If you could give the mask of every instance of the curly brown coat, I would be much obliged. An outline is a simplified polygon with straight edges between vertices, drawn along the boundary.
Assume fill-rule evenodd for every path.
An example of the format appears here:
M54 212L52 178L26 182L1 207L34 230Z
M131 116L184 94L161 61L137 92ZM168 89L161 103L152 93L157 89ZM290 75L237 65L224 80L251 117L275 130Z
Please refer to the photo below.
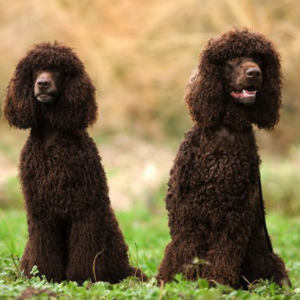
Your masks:
M177 154L171 173L166 201L169 219L169 224L172 241L167 245L164 258L159 269L158 279L168 283L176 273L184 273L188 279L195 280L198 276L208 279L211 283L216 282L234 287L247 287L248 283L260 279L269 279L281 284L289 280L283 261L273 252L265 226L264 210L260 190L259 157L252 124L256 124L261 129L272 130L279 119L279 109L281 105L281 94L282 78L279 55L270 41L261 34L244 30L233 29L216 39L211 39L201 54L196 74L189 84L186 99L187 106L195 125L186 135ZM259 56L262 61L263 85L257 94L255 104L251 106L240 105L233 101L225 90L226 84L223 72L225 63L232 57L254 57ZM206 261L202 264L195 264L195 257Z
M57 43L41 43L32 48L17 65L13 77L9 83L4 104L4 114L10 125L17 128L25 129L30 128L30 135L21 153L20 176L27 212L29 238L21 262L21 269L29 278L33 265L37 266L39 271L38 275L45 275L47 279L59 282L63 280L73 280L81 283L88 279L106 281L116 284L128 276L146 277L141 271L130 266L127 253L128 249L110 204L106 177L96 145L85 129L96 121L97 109L95 98L95 89L82 63L72 49ZM35 77L41 71L52 73L59 73L62 79L60 93L56 102L50 105L38 102L34 94ZM97 254L96 263L93 270L93 263Z

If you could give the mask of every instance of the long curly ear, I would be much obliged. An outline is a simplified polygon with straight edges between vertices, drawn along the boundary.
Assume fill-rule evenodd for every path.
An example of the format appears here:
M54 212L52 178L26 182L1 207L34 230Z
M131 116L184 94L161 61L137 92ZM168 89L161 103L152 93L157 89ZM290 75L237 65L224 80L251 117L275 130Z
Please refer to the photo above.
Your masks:
M257 125L261 129L263 128L268 130L272 130L279 120L280 115L279 111L282 105L281 98L281 90L283 78L281 71L280 62L280 56L275 50L272 44L268 44L269 49L269 53L264 56L263 77L263 85L261 89L257 95L257 100L255 104L251 110L251 122Z
M28 69L24 68L22 59L16 68L13 78L10 81L7 88L3 106L4 118L7 119L10 125L11 126L22 129L32 128L37 122L36 115L36 106L34 105L34 101L32 89L32 77Z
M95 97L95 89L88 74L82 69L76 74L66 76L61 87L61 95L55 105L51 106L47 109L47 114L50 124L57 129L66 130L82 129L87 127L95 122L97 117L97 105Z
M191 78L190 82L187 87L187 92L185 98L186 103L190 114L194 122L203 127L211 127L217 124L224 109L223 92L222 79L220 78L220 74L218 66L211 65L203 63L199 66L195 75Z

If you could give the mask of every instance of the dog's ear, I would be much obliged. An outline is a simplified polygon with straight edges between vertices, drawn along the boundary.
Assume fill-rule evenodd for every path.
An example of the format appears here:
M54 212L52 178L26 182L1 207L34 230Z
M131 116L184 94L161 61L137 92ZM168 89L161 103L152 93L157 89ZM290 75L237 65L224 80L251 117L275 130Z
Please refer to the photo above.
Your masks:
M56 104L48 107L47 114L48 118L52 126L57 129L66 130L84 129L95 122L97 117L97 105L95 97L95 89L89 76L85 71L83 68L79 68L77 73L75 74L66 75L61 86L61 94Z
M33 83L32 75L30 71L23 58L19 63L15 69L13 77L10 81L7 88L3 106L4 118L7 119L10 125L11 126L22 129L32 128L37 122L36 115L36 107L34 104L34 98L32 89Z
M281 74L280 58L279 54L275 50L273 45L264 41L261 42L265 42L266 47L268 47L266 51L267 54L263 56L263 84L261 90L257 94L257 98L255 104L251 110L251 122L257 125L259 129L263 129L272 130L279 120L280 115L279 111L282 105L281 98L281 91L283 79L282 72Z
M203 127L211 127L217 124L220 118L221 113L224 109L222 78L220 78L219 66L207 64L203 62L199 66L192 76L189 83L187 87L187 91L185 96L185 100L190 114L194 122Z

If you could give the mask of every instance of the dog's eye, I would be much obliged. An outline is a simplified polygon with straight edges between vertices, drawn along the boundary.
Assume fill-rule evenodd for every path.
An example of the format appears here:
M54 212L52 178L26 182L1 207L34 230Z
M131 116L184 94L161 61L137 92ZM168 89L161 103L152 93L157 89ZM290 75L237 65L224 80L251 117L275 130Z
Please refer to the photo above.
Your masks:
M229 62L234 62L238 59L235 57L230 57L229 60Z

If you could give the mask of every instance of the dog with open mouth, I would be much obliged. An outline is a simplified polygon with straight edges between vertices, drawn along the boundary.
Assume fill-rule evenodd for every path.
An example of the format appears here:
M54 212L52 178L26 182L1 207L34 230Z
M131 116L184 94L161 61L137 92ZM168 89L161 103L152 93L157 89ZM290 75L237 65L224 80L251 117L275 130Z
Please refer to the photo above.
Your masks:
M225 79L227 83L227 90L236 102L246 106L250 106L254 104L256 99L256 95L260 88L261 88L262 82L261 60L259 58L245 57L233 57L228 60L225 65L224 69L224 73Z
M182 142L170 173L166 198L166 207L168 212L171 241L166 247L164 257L159 268L158 279L164 283L171 281L175 274L182 273L187 279L196 280L200 277L207 279L212 286L218 283L237 288L248 288L260 279L275 281L278 285L291 284L283 261L273 250L271 240L267 231L259 168L260 162L253 125L261 129L272 130L279 120L279 110L281 106L281 94L282 78L279 55L274 46L264 35L246 30L233 29L225 33L221 37L210 40L200 55L200 60L196 70L189 83L185 99L190 115L195 123Z

